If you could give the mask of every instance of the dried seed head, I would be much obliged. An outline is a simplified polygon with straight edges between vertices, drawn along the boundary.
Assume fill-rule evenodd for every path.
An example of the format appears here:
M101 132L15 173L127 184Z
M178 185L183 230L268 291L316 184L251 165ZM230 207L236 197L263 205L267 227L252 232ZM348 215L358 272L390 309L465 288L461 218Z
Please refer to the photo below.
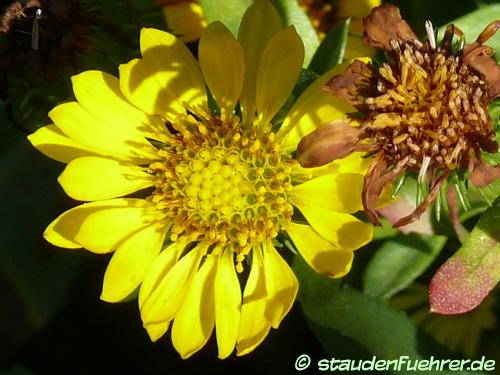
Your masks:
M488 111L489 97L487 91L487 84L480 74L463 62L461 58L439 47L434 49L430 41L420 47L412 42L402 43L401 51L388 51L389 61L376 69L374 65L369 66L377 86L377 94L366 99L367 109L362 127L367 138L385 152L389 165L393 165L408 156L417 162L408 165L409 169L421 172L424 160L428 160L425 170L454 170L468 167L471 153L476 156L482 150L496 152L497 146Z
M430 21L426 22L427 40L420 43L408 25L401 17L398 8L388 3L374 9L371 15L362 20L365 30L363 37L368 46L386 49L387 60L380 65L356 61L348 67L344 74L335 77L325 86L325 90L350 102L362 113L362 119L355 144L371 145L378 153L366 177L362 203L372 223L378 224L375 206L378 197L385 186L406 171L413 171L419 174L419 183L429 180L429 194L412 214L399 220L396 225L405 225L416 219L436 198L441 187L449 175L455 172L477 171L471 182L482 185L497 178L498 170L489 177L484 175L499 168L485 168L481 161L481 152L498 152L498 147L488 110L489 103L500 94L500 68L491 57L493 50L482 44L500 28L500 21L492 22L473 44L460 48L460 42L453 46L453 35L461 35L461 31L450 24L441 43L437 44L433 27ZM317 147L309 142L309 146L298 150L299 162L302 157L301 153L308 155L307 159L315 159ZM325 151L328 147L328 139L321 139L321 160L332 160ZM342 134L330 137L338 144L342 143ZM319 129L306 137L312 139L318 136ZM335 150L333 159L337 158Z

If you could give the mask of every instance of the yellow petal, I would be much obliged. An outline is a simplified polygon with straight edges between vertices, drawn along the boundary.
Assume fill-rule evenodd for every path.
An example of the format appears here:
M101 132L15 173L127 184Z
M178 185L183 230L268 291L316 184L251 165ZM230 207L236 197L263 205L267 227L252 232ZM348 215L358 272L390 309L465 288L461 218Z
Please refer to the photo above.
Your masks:
M67 137L54 125L52 124L40 128L35 132L29 135L28 138L32 145L45 155L53 159L64 163L68 163L72 160L83 156L98 155L97 152L74 141Z
M356 249L364 245L370 241L372 237L373 227L357 219L353 216L348 214L335 212L321 207L303 202L294 202L307 220L317 233L337 247L342 250L351 251Z
M218 358L223 359L229 356L234 349L237 340L240 317L241 305L241 299L242 299L240 286L234 266L233 251L226 250L219 258L215 280L215 310L216 336L218 348Z
M302 94L297 100L290 110L281 127L277 134L278 138L285 150L291 151L295 150L300 139L316 128L323 124L336 119L346 118L346 113L358 111L351 104L323 90L323 86L334 76L342 73L349 64L348 63L338 65L315 80Z
M257 110L263 124L267 124L284 104L296 83L300 73L304 57L304 47L302 42L294 27L290 26L274 35L269 42L264 51L261 59L257 76L256 91L256 100ZM285 69L282 64L287 64Z
M169 5L163 7L163 13L166 23L173 34L178 36L180 40L186 43L194 41L200 38L203 30L206 26L206 21L204 20L202 8L199 4L192 2L183 2L175 4Z
M328 174L314 178L302 184L293 187L292 194L292 202L302 202L306 204L315 205L333 211L347 213L352 213L362 209L361 196L364 178L362 174L348 173L335 173Z
M367 16L373 8L381 4L381 0L340 0L338 5L339 7L339 17L354 17L361 18Z
M173 319L179 310L189 287L198 268L201 258L206 248L199 246L191 251L180 259L162 278L157 286L145 300L140 309L142 319L145 325L152 323L156 323Z
M207 100L205 86L201 72L197 63L189 50L181 41L171 34L160 30L148 28L141 29L140 43L141 53L144 60L155 67L154 77L164 89L175 95L183 106L195 111L198 106L207 109Z
M137 289L144 277L147 269L150 264L159 253L164 240L165 234L167 227L164 223L154 225L150 225L134 234L121 244L117 250L113 255L106 269L104 277L101 299L108 302L117 302L124 299Z
M356 152L344 158L335 161L331 163L338 165L338 173L359 173L365 175L372 161L372 158L366 158L366 153L362 152Z
M111 125L120 130L124 129L128 132L134 132L150 138L155 138L162 124L159 118L147 114L131 105L121 91L119 79L107 73L99 71L86 71L72 77L72 81L74 94L78 102L86 111L100 120Z
M208 26L200 40L199 45L199 58L202 71L209 89L220 108L224 108L229 114L233 111L235 105L240 95L243 83L244 73L244 63L243 50L237 41L228 29L221 22L214 22Z
M342 159L339 159L322 166L313 168L303 168L298 165L294 166L293 174L303 175L311 177L320 176L331 174L352 173L365 175L371 162L373 158L367 158L365 152L355 152Z
M165 321L158 323L152 323L145 325L144 326L152 342L156 341L160 338L166 333L168 329L170 324L170 320L166 321Z
M297 224L292 222L288 224L286 229L297 249L308 264L312 268L317 272L333 278L341 277L348 273L351 267L353 256L353 252L340 250L327 241L317 233L308 225Z
M364 44L361 38L361 34L357 35L353 35L350 33L347 39L347 46L346 44L344 59L349 60L353 59L357 57L368 56L374 56L377 50L368 46ZM352 31L352 25L351 28Z
M171 243L158 255L148 268L146 275L141 285L138 299L139 307L141 308L145 301L156 288L165 274L175 265L178 258L179 253L184 248L177 243Z
M85 201L109 199L129 194L148 187L153 186L155 177L144 172L141 168L125 163L110 159L92 156L88 156L73 160L67 166L58 179L60 184L68 195L75 199Z
M86 203L73 208L63 213L49 224L44 233L45 239L56 246L67 248L81 248L82 246L75 238L83 223L88 217L90 215L101 210L119 207L125 207L136 204L141 200L135 199L129 199L121 198L112 200Z
M269 41L273 35L283 28L282 22L279 14L269 1L265 0L256 0L247 10L243 16L238 35L238 40L243 48L245 60L245 77L242 92L240 98L240 103L244 121L248 121L253 118L256 107L256 91L257 73L263 52Z
M153 222L154 216L148 212L148 207L145 200L137 199L122 199L129 204L125 205L127 206L106 208L96 211L88 215L82 223L75 237L75 241L79 243L91 252L100 253L106 253L115 250L125 240L139 230L149 225Z
M155 157L155 149L145 138L134 131L129 131L126 129L119 129L107 123L102 122L87 112L76 102L62 104L57 106L49 112L49 116L60 130L71 139L87 147L114 158L129 160L136 163L142 163L146 160L150 160Z
M286 262L282 258L271 244L267 244L264 248L264 256L263 260L265 276L266 290L268 298L264 316L269 322L273 328L278 328L281 321L291 308L296 297L298 289L298 282L294 274Z
M214 290L214 283L216 271L217 260L216 256L210 255L196 274L183 302L181 307L174 320L171 337L173 345L182 358L186 359L203 347L210 337L213 330L215 321Z
M119 75L120 89L129 101L141 110L148 114L154 114L162 116L170 121L174 121L180 114L185 113L184 107L179 103L177 98L174 94L162 87L155 77L156 69L152 64L140 59L133 59L127 63L119 66Z
M262 259L262 255L260 250L253 250L253 255L251 269L244 289L243 298L238 336L236 347L238 356L246 355L252 351L264 340L268 333L270 328L270 324L264 317L264 313L266 308L267 298L264 270Z

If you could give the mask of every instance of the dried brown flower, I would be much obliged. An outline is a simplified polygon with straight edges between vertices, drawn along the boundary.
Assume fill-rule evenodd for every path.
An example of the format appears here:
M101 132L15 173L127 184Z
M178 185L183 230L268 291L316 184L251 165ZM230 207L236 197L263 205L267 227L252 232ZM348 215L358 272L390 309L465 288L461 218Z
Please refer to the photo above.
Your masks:
M353 131L345 131L345 126L335 128L327 125L314 131L302 140L298 149L298 158L302 165L309 167L321 165L356 151L373 149L376 154L365 178L362 200L367 217L375 224L380 224L375 207L383 188L408 171L417 172L420 184L427 180L429 192L413 212L397 221L394 226L406 225L417 219L436 199L445 181L453 174L469 173L471 183L480 189L500 177L500 166L491 166L481 159L481 152L498 152L498 146L488 110L489 103L500 95L500 68L492 58L493 50L484 44L500 27L500 21L495 21L488 25L475 42L462 48L461 41L453 43L454 35L462 36L461 30L449 24L442 42L437 45L434 31L430 22L426 23L428 38L423 42L419 41L407 23L402 19L398 8L388 3L376 8L363 21L364 29L363 39L368 46L381 48L386 51L387 61L380 65L356 61L341 75L333 78L324 89L352 103L361 113L361 126Z
M91 39L94 34L93 28L99 21L97 16L79 1L49 0L29 0L24 6L17 1L8 6L2 16L0 31L0 67L5 76L7 71L19 64L25 65L38 72L46 78L51 79L59 76L61 68L71 71L77 66L80 55L93 49ZM37 35L33 35L35 31L34 25L35 21Z

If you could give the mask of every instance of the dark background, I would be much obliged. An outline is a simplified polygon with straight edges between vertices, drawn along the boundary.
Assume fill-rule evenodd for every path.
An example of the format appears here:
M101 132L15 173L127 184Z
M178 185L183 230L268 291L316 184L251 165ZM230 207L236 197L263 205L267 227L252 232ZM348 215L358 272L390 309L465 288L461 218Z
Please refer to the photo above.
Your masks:
M60 78L45 87L46 68L43 61L32 68L26 37L19 33L13 36L18 44L12 45L12 39L0 39L0 374L88 374L115 373L166 374L225 373L279 374L296 373L293 366L298 354L307 353L313 360L328 357L308 327L297 302L278 330L272 330L262 345L249 355L239 358L234 355L224 361L218 360L214 336L205 347L188 360L183 361L171 345L169 332L153 344L141 326L136 300L115 305L99 301L102 278L110 256L97 256L81 250L64 250L53 248L43 240L42 233L47 224L58 215L76 204L64 195L56 180L64 166L39 154L26 140L26 136L40 125L39 120L55 102L68 93L69 74L83 69L73 66L67 61L48 62ZM417 32L424 33L423 19L430 19L438 26L476 9L476 1L456 0L428 1L400 0L394 2ZM102 46L86 52L94 57L86 59L85 69L97 66L114 73L116 64L139 54L134 48L120 49L109 43L110 50L103 52L108 45L105 38ZM140 1L101 1L103 16L121 22L137 13ZM143 24L157 24L161 21L160 11L151 7L148 12L158 12L142 24L139 17L129 21L139 23L132 27L122 26L116 30L108 25L99 25L107 37L131 35ZM62 29L47 31L65 35L72 22L65 22ZM1 1L0 10L12 2ZM354 269L364 261L355 259ZM59 92L53 98L49 90ZM75 23L91 22L75 19Z

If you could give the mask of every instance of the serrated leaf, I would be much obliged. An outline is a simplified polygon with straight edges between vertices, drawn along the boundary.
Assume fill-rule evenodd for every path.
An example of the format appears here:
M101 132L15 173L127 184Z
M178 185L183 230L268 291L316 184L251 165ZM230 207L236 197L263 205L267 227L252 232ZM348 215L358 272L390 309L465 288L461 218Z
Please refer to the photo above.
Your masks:
M376 253L368 265L363 278L363 290L365 294L378 298L388 298L407 287L410 284L427 269L441 251L446 242L447 237L443 236L426 236L414 233L407 235L400 234L394 238L385 241Z
M317 337L328 356L334 356L346 358L362 358L371 359L373 354L379 359L385 359L389 360L404 357L409 360L422 359L429 359L431 356L445 358L451 357L441 346L437 345L431 338L417 328L405 313L393 309L376 299L367 296L351 288L339 288L339 282L318 274L311 270L300 257L294 257L293 269L299 280L300 286L298 298L307 321L316 337ZM414 374L416 371L407 371L403 366L400 371L390 371L396 374ZM470 374L465 371L459 372L444 371L439 374ZM434 371L419 371L419 374L435 374Z
M314 71L319 74L322 74L334 67L343 61L344 53L348 38L350 23L350 17L343 22L335 26L332 30L328 32L315 53L308 68L309 69Z
M500 216L500 199L496 200L493 207L486 210L461 248L438 269L431 282L429 292L431 311L442 314L460 314L470 311L479 305L500 280L500 228L499 224Z
M316 50L320 44L320 41L318 35L304 9L298 4L297 0L272 0L273 5L276 7L282 18L285 26L294 25L297 32L303 41L305 49L305 53L303 65L304 67L308 66Z
M241 19L245 10L254 2L251 0L234 0L230 1L220 0L200 0L199 2L203 10L204 16L208 24L217 21L222 22L236 37L237 35ZM257 24L255 27L259 27Z

